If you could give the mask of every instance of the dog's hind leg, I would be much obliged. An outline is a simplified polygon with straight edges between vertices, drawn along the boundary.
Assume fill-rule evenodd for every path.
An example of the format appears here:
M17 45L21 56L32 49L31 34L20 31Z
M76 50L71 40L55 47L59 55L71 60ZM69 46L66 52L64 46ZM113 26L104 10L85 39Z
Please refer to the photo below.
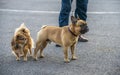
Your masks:
M43 42L42 43L40 49L40 56L38 57L43 58L44 57L43 52L44 49L47 45L47 41Z
M30 47L29 50L30 56L32 56L32 51Z
M33 57L36 61L37 59L37 54L40 48L41 44L41 42L37 42L36 44L36 48L34 49L34 53Z

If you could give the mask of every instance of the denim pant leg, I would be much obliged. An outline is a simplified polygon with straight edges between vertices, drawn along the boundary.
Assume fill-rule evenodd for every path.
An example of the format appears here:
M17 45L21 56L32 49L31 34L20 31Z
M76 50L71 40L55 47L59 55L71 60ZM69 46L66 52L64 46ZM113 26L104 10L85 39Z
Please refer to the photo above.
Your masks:
M76 4L75 17L77 17L77 16L81 19L86 21L87 17L87 10L88 0L76 0Z
M60 27L68 25L69 19L69 15L71 10L71 6L72 0L62 0L62 4L61 9L59 16L59 25Z

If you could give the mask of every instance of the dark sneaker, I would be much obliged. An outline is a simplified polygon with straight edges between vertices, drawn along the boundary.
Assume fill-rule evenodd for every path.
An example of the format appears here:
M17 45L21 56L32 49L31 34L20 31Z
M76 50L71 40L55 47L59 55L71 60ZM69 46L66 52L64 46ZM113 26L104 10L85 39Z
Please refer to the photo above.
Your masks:
M58 47L62 47L60 45L57 44L54 46Z
M84 36L80 36L78 40L80 42L88 42L88 39L83 37Z

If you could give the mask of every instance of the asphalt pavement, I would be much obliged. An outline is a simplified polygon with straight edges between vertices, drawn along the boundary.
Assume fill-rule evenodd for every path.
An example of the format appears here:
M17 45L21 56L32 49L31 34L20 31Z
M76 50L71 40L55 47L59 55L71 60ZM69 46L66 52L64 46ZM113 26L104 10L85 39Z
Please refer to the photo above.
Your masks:
M78 58L77 60L72 61L69 63L64 63L63 58L63 52L62 48L57 48L54 43L49 44L45 49L44 52L45 58L35 61L30 57L28 57L28 61L24 62L22 58L20 61L16 61L11 49L10 43L13 35L16 28L20 26L20 24L24 22L31 32L31 35L33 38L35 42L37 33L42 25L53 25L58 26L58 18L61 5L61 0L0 0L0 75L120 75L120 23L120 0L89 0L88 9L88 11L87 16L88 14L87 22L90 29L90 31L84 35L89 39L89 41L85 43L79 42L77 45L76 50L76 54ZM75 10L75 1L74 1L72 6L72 10Z

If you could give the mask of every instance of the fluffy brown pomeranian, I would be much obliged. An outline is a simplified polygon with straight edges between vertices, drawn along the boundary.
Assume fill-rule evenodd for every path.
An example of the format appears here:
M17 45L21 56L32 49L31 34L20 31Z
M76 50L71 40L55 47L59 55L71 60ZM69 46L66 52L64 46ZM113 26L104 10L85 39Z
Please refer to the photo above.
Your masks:
M11 42L12 52L14 54L16 58L16 60L20 60L20 57L23 56L25 62L26 60L27 62L27 54L29 50L30 56L32 56L32 49L34 45L33 39L32 38L30 34L30 30L26 27L24 23L22 24L21 25L21 26L17 28L16 29L13 37Z

